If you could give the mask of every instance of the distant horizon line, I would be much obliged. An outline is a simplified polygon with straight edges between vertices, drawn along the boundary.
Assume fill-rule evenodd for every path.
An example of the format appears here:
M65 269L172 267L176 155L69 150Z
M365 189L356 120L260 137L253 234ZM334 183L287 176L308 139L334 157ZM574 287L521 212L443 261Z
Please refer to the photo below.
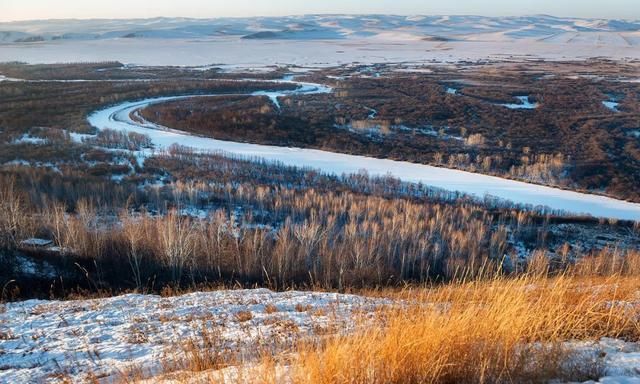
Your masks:
M545 17L560 19L595 20L611 20L640 21L640 19L628 18L593 17L563 16L541 13L535 14L531 14L491 16L478 14L438 14L440 13L426 14L374 13L303 13L276 16L274 15L228 16L197 17L183 16L162 16L140 17L118 17L66 18L30 19L6 20L0 20L0 24L5 23L37 22L68 21L76 21L135 20L174 19L199 20L203 21L207 20L226 19L248 19L269 18L273 19L282 18L289 18L315 16L381 16L404 17L430 17L434 16L469 17L504 18Z

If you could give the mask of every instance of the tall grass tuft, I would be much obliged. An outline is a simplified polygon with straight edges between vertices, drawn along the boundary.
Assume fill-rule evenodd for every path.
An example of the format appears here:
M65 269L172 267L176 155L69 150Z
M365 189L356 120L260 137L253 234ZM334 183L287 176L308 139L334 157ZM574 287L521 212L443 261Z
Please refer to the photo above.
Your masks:
M354 334L337 336L328 340L301 345L285 379L297 383L323 384L344 383L484 383L507 382L543 382L555 379L579 381L600 378L602 367L595 356L583 356L572 348L571 340L597 340L603 336L636 340L640 337L639 306L619 305L615 303L631 303L637 300L637 285L633 279L611 278L576 279L563 276L551 279L529 276L516 279L501 279L452 284L432 289L406 291L396 296L406 300L405 305L382 311L380 324L369 326Z

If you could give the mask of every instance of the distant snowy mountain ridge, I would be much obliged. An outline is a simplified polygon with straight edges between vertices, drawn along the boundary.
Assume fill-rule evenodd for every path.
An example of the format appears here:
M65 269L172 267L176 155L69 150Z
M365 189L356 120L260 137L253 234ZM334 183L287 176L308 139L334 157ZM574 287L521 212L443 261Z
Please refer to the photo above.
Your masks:
M0 43L37 43L46 41L69 40L126 39L156 38L173 39L202 39L228 37L256 39L336 40L354 38L376 38L405 40L410 39L432 41L468 41L487 40L550 39L569 34L596 32L603 33L624 33L623 38L635 46L640 38L640 21L597 19L563 18L543 15L512 17L450 16L332 15L307 15L305 16L201 19L167 18L117 20L44 20L0 23Z

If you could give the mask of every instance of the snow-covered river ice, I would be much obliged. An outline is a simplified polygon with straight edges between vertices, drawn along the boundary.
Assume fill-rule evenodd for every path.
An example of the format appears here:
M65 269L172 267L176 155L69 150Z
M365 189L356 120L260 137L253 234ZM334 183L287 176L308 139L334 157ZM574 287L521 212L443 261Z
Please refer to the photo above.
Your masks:
M326 173L341 174L355 173L365 170L372 176L381 176L390 175L404 181L420 183L445 190L456 191L480 197L491 196L521 204L546 207L576 214L585 214L600 217L640 221L640 204L623 201L598 195L581 193L474 173L407 162L337 153L320 150L263 145L225 141L196 136L131 117L135 112L152 104L193 97L214 96L219 95L194 95L190 96L163 97L122 103L92 113L88 118L90 124L99 129L107 128L125 132L135 132L148 135L157 149L166 148L174 144L187 146L201 152L223 152L231 155L252 158L260 158L290 166L305 167L316 169ZM292 80L279 80L283 83L296 83L299 89L292 91L259 91L251 94L269 97L275 105L279 107L278 96L328 93L332 91L329 87L319 84L296 82Z

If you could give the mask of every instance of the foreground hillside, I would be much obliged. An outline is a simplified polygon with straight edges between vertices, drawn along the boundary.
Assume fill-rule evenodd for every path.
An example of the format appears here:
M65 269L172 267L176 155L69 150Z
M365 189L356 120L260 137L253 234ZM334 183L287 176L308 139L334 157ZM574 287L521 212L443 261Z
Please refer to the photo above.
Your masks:
M313 383L525 382L598 380L603 383L635 383L640 381L640 294L636 278L548 278L541 275L513 280L500 279L423 288L368 293L376 298L326 293L278 292L263 290L202 292L173 297L130 295L103 299L66 301L29 301L3 305L0 315L0 381L17 383L38 382L198 382L261 383L280 382Z
M183 360L191 356L184 343L194 342L193 347L209 349L198 352L219 360L220 367L232 362L231 356L240 355L247 359L257 358L261 349L284 350L290 348L304 336L319 335L339 328L345 331L354 327L358 312L373 312L383 301L348 295L295 292L276 293L263 289L234 291L203 292L174 297L164 297L148 295L128 295L110 298L61 302L37 300L6 304L0 316L0 382L37 382L69 379L78 382L94 377L120 379L129 372L144 372L145 376L160 372L171 363L182 368ZM210 345L199 345L203 337L209 338Z

